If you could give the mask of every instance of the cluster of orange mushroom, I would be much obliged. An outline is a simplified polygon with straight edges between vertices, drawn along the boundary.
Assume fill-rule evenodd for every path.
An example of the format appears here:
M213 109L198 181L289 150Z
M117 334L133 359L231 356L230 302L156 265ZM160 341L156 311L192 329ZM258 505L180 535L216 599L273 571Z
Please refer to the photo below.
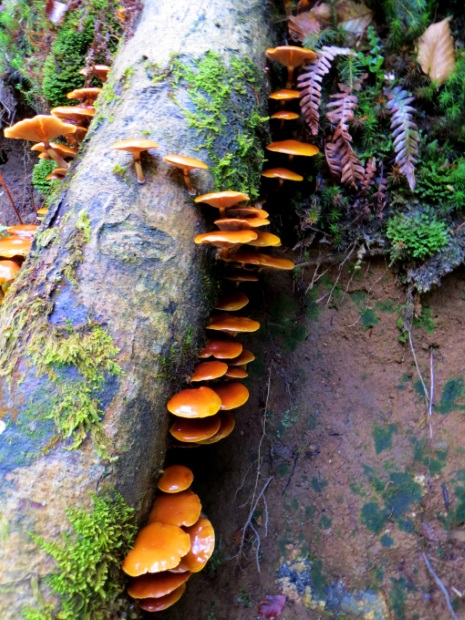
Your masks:
M126 557L122 565L124 572L132 578L128 588L128 595L137 600L140 608L149 612L163 611L178 601L186 590L186 583L193 573L197 573L203 569L213 553L215 544L215 534L212 524L201 512L202 507L199 497L190 488L194 478L192 471L183 465L173 465L165 469L158 483L159 493L156 497L146 526L139 531L133 548Z
M271 115L271 119L280 121L280 130L284 127L285 123L299 118L299 114L293 111L284 109L284 103L300 99L300 91L292 88L294 84L294 70L306 62L318 58L312 50L296 46L287 45L274 48L269 48L266 52L267 58L278 62L286 67L288 71L286 87L270 94L269 98L280 103L281 107ZM270 143L266 148L270 151L288 155L290 161L296 156L315 156L319 150L315 145L298 141L293 139L288 139ZM282 187L284 181L303 182L303 176L285 167L277 167L265 170L261 173L264 177L278 180L278 190Z
M29 224L18 225L7 227L6 231L9 235L0 238L0 305L2 302L5 294L8 288L17 276L20 270L21 264L29 253L34 235L38 227L37 225Z

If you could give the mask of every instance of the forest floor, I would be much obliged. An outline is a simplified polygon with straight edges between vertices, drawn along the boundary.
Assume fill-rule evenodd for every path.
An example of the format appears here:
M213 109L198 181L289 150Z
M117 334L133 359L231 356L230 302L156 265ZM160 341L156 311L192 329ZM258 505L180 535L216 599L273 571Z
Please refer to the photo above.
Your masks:
M425 562L425 557L450 594L458 617L465 618L459 595L465 591L465 534L462 525L465 520L465 366L464 362L465 270L449 276L440 289L427 296L411 335L425 385L430 389L432 365L434 381L433 438L431 442L424 392L409 343L399 343L398 319L405 300L405 290L383 261L363 265L360 273L335 268L299 298L293 294L294 281L288 276L266 276L261 286L246 291L254 300L250 315L263 323L259 333L246 344L258 357L249 367L250 401L238 411L236 429L228 439L200 450L171 450L169 459L193 466L196 488L217 533L217 548L205 572L192 577L182 601L158 617L168 620L252 620L258 617L258 606L266 595L286 594L287 600L281 620L344 618L431 620L453 617ZM307 288L313 272L309 268L299 284Z

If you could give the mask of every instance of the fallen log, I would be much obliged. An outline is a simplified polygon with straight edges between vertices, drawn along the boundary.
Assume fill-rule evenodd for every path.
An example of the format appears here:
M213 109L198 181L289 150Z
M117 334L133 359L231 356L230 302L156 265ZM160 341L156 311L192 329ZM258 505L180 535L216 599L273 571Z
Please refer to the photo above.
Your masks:
M135 33L118 56L81 154L72 165L60 195L53 203L24 266L0 311L0 617L4 619L95 618L126 617L119 562L132 536L134 520L142 521L152 500L155 481L166 451L168 418L165 405L174 388L185 383L203 336L203 326L213 298L214 279L204 251L195 247L193 237L206 229L202 214L185 189L182 174L162 162L162 154L177 153L198 157L212 166L209 172L199 171L192 182L200 194L225 182L256 195L261 164L260 138L266 101L263 51L270 43L266 1L218 0L169 3L147 0ZM110 149L114 142L133 137L147 137L159 143L159 149L143 159L146 184L137 183L129 155ZM229 108L214 107L209 121L205 111L219 92L215 79L229 83Z

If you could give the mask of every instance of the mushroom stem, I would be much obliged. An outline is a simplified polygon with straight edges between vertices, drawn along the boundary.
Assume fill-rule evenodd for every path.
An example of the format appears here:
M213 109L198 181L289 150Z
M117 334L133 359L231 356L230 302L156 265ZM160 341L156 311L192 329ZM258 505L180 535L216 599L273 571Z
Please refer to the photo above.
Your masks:
M2 174L0 172L0 182L3 187L8 198L12 206L21 225L23 224L23 221L21 217L17 208L16 207L11 194L8 188L4 178Z
M48 141L44 141L44 146L46 150L46 152L49 156L52 159L57 163L59 167L67 169L69 168L69 164L55 151Z
M145 182L145 178L143 173L141 160L140 155L141 154L136 155L134 152L135 170L137 178L137 179L140 184L144 184Z
M288 78L286 88L291 88L293 84L294 78L294 67L288 67Z
M183 174L185 183L187 188L190 195L195 196L196 192L192 185L188 169L183 169Z

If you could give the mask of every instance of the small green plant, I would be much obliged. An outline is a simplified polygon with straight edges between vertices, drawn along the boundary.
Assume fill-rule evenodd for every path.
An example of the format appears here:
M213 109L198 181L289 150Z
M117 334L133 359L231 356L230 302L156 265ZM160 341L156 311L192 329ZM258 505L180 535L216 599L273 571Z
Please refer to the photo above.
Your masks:
M392 263L398 260L422 260L436 253L446 246L448 242L448 229L446 223L437 219L433 213L425 211L421 213L417 212L410 214L397 214L389 220L386 233L387 238L391 240L391 261Z

